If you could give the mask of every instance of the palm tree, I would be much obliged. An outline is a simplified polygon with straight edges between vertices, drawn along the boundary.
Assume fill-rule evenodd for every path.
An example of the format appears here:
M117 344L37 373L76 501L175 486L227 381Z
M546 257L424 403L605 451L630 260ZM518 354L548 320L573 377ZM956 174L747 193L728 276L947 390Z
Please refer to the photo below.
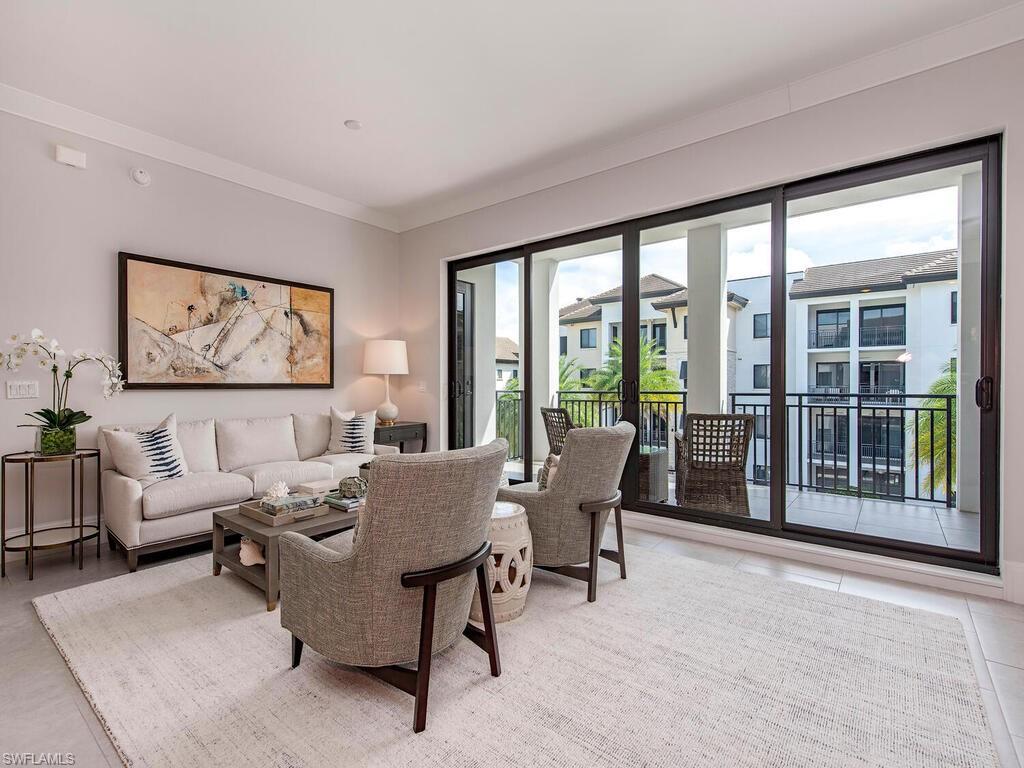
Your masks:
M683 401L681 393L681 382L674 372L666 368L658 353L656 340L641 341L639 352L639 385L641 396L641 418L646 420L649 416L653 428L664 429L675 420L673 413L680 414ZM595 392L589 395L580 395L581 399L594 399L610 405L578 409L586 427L598 423L605 408L611 407L610 414L606 414L603 420L607 422L610 415L616 419L618 412L618 402L614 394L609 399L609 393L615 393L623 376L622 345L616 340L610 344L608 359L604 366L589 377L585 385Z
M521 436L522 396L519 377L513 377L507 381L503 393L498 397L496 420L496 435L509 441L509 457L516 458L522 455ZM573 389L578 385L580 367L575 359L570 360L563 356L559 358L559 391Z
M642 341L640 348L640 391L644 394L643 401L682 402L678 393L682 389L680 380L676 374L665 367L657 351L656 340ZM623 379L622 348L619 341L615 340L610 345L608 362L588 379L587 386L596 391L615 391L619 381Z
M916 444L912 449L915 460L927 461L929 469L924 478L924 486L944 488L949 476L951 488L956 489L957 440L957 418L956 397L958 384L956 371L952 363L946 363L940 376L930 385L928 393L935 396L923 400L917 419ZM952 395L952 406L948 411L951 423L947 424L947 405ZM912 419L907 425L908 434L914 430L915 424ZM947 467L947 443L949 443L949 454L951 466Z

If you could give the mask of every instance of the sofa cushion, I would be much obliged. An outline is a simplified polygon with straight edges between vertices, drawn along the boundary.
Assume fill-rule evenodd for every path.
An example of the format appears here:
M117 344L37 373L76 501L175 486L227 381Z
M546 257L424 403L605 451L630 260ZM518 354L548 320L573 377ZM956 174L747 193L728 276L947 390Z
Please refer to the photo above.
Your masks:
M245 467L273 462L297 462L298 458L292 416L282 417L216 420L216 438L220 469L229 472Z
M331 417L329 413L320 414L292 414L298 456L300 460L304 460L326 454L331 435ZM341 413L344 418L350 418L355 415L355 411L345 411Z
M373 451L376 420L376 410L357 415L349 415L331 407L331 432L329 444L327 451L332 454L345 453L364 453Z
M189 471L200 472L207 471L214 472L219 470L215 429L213 419L194 421L176 421L176 434L184 455ZM111 450L105 436L105 432L112 431L137 432L152 430L158 426L155 422L102 425L97 430L97 444L101 452L101 465L103 469L115 469Z
M118 472L145 485L185 476L190 471L176 435L176 418L171 414L152 430L141 431L107 430L104 436L107 446L111 453Z
M315 480L328 480L333 478L332 466L312 461L303 462L299 461L277 461L256 464L238 468L235 472L248 478L252 481L252 498L262 497L266 490L277 481L284 481L291 489L303 483Z
M244 501L252 497L252 481L244 475L218 472L197 472L181 477L167 480L150 485L143 492L143 518L148 519L157 519L185 513Z
M218 472L219 468L214 420L210 419L186 422L177 422L177 437L183 451L190 472Z
M359 475L359 466L373 459L375 455L363 453L341 453L339 454L329 454L309 459L309 463L320 463L330 465L333 469L333 478L338 479Z

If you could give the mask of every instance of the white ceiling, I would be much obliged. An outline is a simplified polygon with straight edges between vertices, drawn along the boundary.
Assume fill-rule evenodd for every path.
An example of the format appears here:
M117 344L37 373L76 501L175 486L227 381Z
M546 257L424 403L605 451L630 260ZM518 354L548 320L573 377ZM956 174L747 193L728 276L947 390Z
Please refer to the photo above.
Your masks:
M439 3L249 0L5 0L0 5L0 82L390 215L399 222L423 219L417 212L480 189L493 190L546 167L1014 5L1006 0L738 0L540 1L443 0ZM345 130L342 122L353 117L364 122L360 132Z

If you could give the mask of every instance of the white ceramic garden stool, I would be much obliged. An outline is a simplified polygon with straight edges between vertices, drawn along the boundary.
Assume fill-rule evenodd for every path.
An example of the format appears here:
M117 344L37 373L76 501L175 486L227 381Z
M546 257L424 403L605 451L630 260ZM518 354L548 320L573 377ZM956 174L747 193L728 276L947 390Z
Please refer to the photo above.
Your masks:
M490 536L492 550L486 569L491 592L495 623L514 620L523 613L531 581L533 562L533 545L525 508L519 504L499 501L495 503L491 519ZM474 595L470 617L473 621L482 622L479 592Z

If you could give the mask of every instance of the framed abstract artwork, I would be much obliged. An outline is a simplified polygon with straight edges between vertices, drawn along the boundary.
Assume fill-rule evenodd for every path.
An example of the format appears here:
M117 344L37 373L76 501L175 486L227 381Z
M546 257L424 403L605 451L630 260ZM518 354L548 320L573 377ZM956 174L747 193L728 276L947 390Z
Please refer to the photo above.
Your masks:
M119 257L119 355L127 389L210 388L332 388L333 382L333 289L221 269L120 252Z

